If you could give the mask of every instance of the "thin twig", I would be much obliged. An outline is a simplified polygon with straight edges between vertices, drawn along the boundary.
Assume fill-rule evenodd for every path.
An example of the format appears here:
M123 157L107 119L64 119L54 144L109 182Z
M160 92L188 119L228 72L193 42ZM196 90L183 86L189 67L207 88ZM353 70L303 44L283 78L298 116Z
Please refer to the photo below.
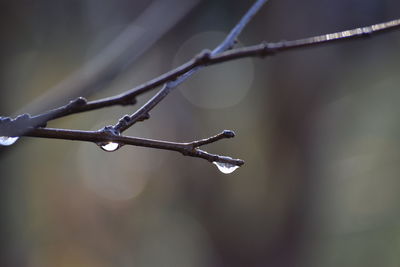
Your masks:
M232 131L226 130L215 136L201 140L184 143L172 142L135 137L116 135L105 128L98 131L87 131L62 129L42 128L37 128L31 130L24 134L24 136L32 137L47 138L61 139L75 141L83 141L96 143L100 146L110 143L117 143L121 146L125 145L129 145L145 147L179 152L186 156L202 158L210 162L217 162L228 163L233 165L240 166L244 164L244 161L240 159L235 159L228 157L209 153L203 150L200 150L199 147L216 142L222 139L230 138L234 137L234 133Z
M244 28L268 0L257 0L230 32L226 38L212 51L205 50L194 60L198 65L175 80L170 81L164 85L162 89L140 108L130 116L126 116L117 123L113 128L121 133L137 122L149 118L149 112L165 98L171 91L188 78L195 73L200 70L209 59L209 58L227 50L233 47L238 37Z
M289 41L284 41L272 43L266 42L257 45L234 49L214 56L210 57L206 65L211 65L247 57L264 57L274 55L280 52L323 45L350 40L372 37L372 35L400 29L400 19L396 19L391 21L386 22L339 32L322 35Z

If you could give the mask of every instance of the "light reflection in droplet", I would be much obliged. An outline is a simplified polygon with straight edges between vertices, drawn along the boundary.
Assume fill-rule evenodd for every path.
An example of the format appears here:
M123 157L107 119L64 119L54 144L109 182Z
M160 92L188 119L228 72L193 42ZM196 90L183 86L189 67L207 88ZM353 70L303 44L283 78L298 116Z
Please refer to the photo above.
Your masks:
M20 137L12 137L4 136L0 136L0 145L5 146L9 146L14 144L19 138Z
M121 146L117 143L109 142L103 145L101 145L101 147L104 151L111 152L115 151Z
M234 172L235 170L239 168L239 166L233 164L221 162L218 162L214 161L213 164L215 164L220 171L225 174L229 174Z

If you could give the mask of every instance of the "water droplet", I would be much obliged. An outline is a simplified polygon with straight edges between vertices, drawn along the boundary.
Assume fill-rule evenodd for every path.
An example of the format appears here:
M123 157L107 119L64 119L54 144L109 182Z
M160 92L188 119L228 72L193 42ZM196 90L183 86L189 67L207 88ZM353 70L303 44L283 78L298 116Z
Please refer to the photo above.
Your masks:
M106 143L99 146L104 150L108 152L112 152L118 149L121 146L117 143L110 142Z
M5 146L9 146L14 144L19 138L20 137L12 137L4 136L0 136L0 145Z
M239 166L233 164L222 162L218 162L214 161L213 164L215 164L220 171L225 174L229 174L235 171Z

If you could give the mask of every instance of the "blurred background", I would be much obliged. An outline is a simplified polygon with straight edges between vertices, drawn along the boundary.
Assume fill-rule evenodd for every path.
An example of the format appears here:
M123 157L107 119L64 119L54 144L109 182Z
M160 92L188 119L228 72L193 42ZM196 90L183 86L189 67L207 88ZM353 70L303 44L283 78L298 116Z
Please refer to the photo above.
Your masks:
M366 39L284 53L265 59L245 59L204 69L171 94L153 110L151 119L128 129L127 135L183 142L211 136L225 129L235 130L237 137L210 145L205 149L210 152L244 159L247 163L230 175L223 174L213 165L201 159L186 157L174 152L126 146L113 153L104 152L94 144L22 137L14 146L0 148L0 206L1 266L45 267L50 266L194 266L226 267L259 266L400 266L400 135L399 106L400 31ZM0 114L6 116L27 112L34 114L67 102L75 96L82 95L95 99L123 92L178 66L205 48L214 49L254 1L246 0L114 0L28 0L4 1L0 3L1 62L0 87ZM248 26L239 39L239 45L251 45L266 41L289 40L369 25L400 17L400 2L393 0L280 0L271 0ZM96 130L135 110L137 106L115 107L67 117L50 123L51 127ZM138 98L140 105L153 95L154 91Z

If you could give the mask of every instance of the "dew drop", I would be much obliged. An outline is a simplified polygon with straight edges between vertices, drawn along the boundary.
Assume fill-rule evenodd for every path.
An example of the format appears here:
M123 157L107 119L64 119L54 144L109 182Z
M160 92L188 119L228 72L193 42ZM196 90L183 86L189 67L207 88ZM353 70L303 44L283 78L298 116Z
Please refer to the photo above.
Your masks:
M121 146L117 143L109 142L108 143L100 145L100 147L104 150L108 152L112 152L118 149Z
M214 161L213 164L215 164L220 171L225 174L229 174L235 171L239 166L233 164L222 162L218 162Z
M0 145L5 146L9 146L14 144L19 138L20 137L12 137L4 136L0 136Z

